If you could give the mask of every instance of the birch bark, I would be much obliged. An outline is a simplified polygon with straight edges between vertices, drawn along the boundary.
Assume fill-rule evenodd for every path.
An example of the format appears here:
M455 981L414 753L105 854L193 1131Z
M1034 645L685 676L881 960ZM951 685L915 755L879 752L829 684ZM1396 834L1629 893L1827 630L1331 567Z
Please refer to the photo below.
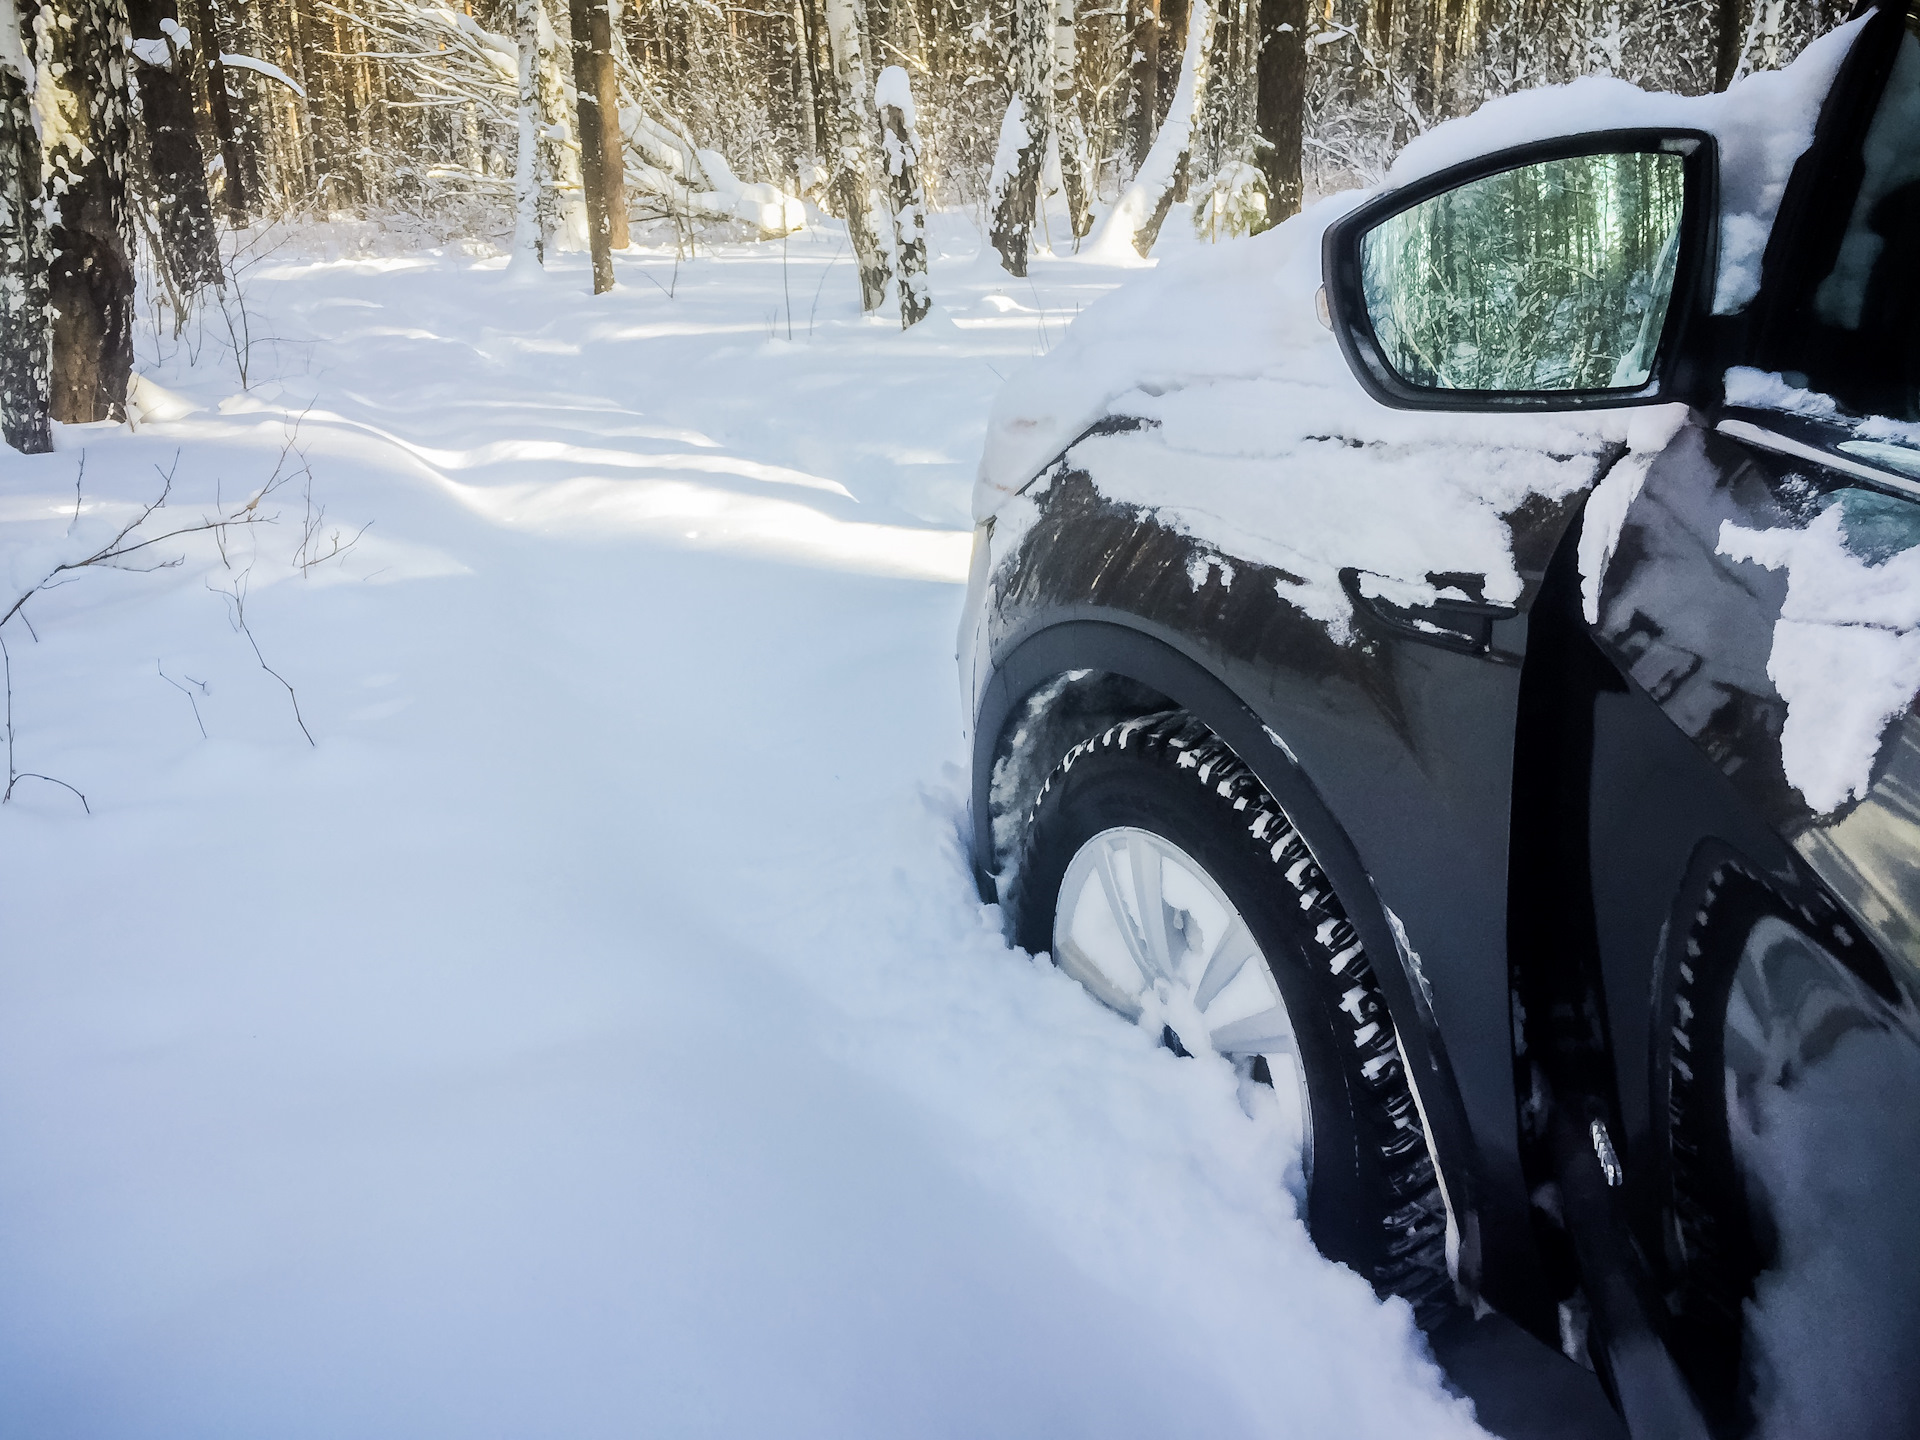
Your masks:
M50 452L50 339L48 305L50 241L43 199L40 147L33 123L32 92L34 76L13 0L0 0L0 435L15 449L29 454Z
M1096 242L1097 248L1111 252L1126 243L1142 257L1149 255L1173 201L1174 186L1182 163L1190 151L1193 126L1204 99L1208 77L1213 26L1210 0L1194 0L1179 79L1165 120L1143 164L1109 216Z
M1041 172L1052 125L1054 20L1051 0L1016 0L1013 37L1014 93L1004 116L989 185L990 242L1000 255L1003 268L1018 278L1026 275Z
M194 112L193 79L200 48L191 32L181 24L174 0L129 0L128 9L138 62L138 96L152 204L165 266L176 290L182 297L223 282L222 265Z
M825 0L825 22L831 54L833 149L831 169L858 270L863 311L872 312L883 303L891 266L881 246L873 212L872 159L872 116L862 43L863 18L858 0Z
M920 145L909 79L903 67L891 66L880 72L875 94L882 132L882 156L890 193L895 235L895 269L903 330L926 317L932 303L927 263L925 194L919 171Z

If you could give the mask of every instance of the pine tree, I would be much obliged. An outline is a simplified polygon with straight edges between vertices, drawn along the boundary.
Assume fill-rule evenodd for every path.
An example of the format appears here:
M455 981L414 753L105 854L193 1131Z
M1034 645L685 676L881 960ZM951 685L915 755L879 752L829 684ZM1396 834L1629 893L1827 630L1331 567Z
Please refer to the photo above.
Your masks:
M586 195L595 293L604 293L615 286L611 251L626 249L630 243L624 183L624 152L612 51L612 28L608 0L571 0L573 75L579 125L582 176Z

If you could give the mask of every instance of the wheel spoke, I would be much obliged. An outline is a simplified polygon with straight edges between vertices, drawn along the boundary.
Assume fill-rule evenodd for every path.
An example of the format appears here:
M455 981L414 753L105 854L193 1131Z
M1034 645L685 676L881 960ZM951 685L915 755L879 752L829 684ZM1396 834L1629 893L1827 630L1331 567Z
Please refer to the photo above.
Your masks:
M1155 975L1171 977L1173 972L1167 910L1163 895L1162 853L1145 832L1135 831L1127 837L1128 858L1140 911L1139 923Z
M1248 961L1260 954L1258 947L1241 917L1235 912L1233 920L1214 947L1194 993L1195 1007L1204 1012L1223 989L1235 979Z
M1284 1005L1276 1005L1270 1009L1223 1026L1211 1032L1211 1043L1216 1050L1225 1055L1291 1055L1298 1052L1292 1025Z
M1115 854L1113 846L1100 844L1094 868L1117 928L1124 941L1130 958L1139 971L1144 984L1150 986L1161 973L1155 966L1138 924L1124 900L1119 879L1114 869Z

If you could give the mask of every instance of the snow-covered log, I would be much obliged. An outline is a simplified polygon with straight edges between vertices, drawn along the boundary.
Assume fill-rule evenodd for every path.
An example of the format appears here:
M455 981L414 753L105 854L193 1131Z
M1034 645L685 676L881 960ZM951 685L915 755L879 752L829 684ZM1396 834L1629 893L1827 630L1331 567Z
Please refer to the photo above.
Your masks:
M805 224L805 205L769 183L741 182L718 152L697 148L683 132L671 129L637 105L628 105L620 113L627 149L626 172L630 187L665 200L674 211L702 219L738 221L755 227L763 238L774 238L800 229Z
M32 117L33 67L28 59L13 0L0 0L0 432L9 446L29 454L51 451L48 286L50 242L42 200L40 148Z
M1052 119L1054 39L1053 0L1015 0L1013 58L1015 89L1002 123L988 189L989 240L1012 276L1025 276L1041 176Z
M1114 206L1096 242L1096 249L1112 255L1124 246L1144 257L1150 253L1173 200L1174 187L1181 163L1190 150L1194 123L1205 95L1214 27L1210 0L1193 0L1179 79L1166 116L1152 146L1134 178Z
M929 312L932 302L927 262L925 193L920 175L920 144L909 77L903 67L891 66L881 71L875 86L875 101L881 123L883 168L887 177L895 235L895 271L903 330L919 322Z

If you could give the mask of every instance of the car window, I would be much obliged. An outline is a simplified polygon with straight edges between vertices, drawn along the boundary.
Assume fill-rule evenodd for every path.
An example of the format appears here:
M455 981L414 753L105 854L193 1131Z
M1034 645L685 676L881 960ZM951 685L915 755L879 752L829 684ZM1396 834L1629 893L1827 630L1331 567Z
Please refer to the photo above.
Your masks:
M1920 19L1910 10L1895 62L1859 155L1863 176L1834 262L1813 293L1814 319L1830 332L1823 349L1830 360L1812 380L1851 414L1920 421L1920 52Z

